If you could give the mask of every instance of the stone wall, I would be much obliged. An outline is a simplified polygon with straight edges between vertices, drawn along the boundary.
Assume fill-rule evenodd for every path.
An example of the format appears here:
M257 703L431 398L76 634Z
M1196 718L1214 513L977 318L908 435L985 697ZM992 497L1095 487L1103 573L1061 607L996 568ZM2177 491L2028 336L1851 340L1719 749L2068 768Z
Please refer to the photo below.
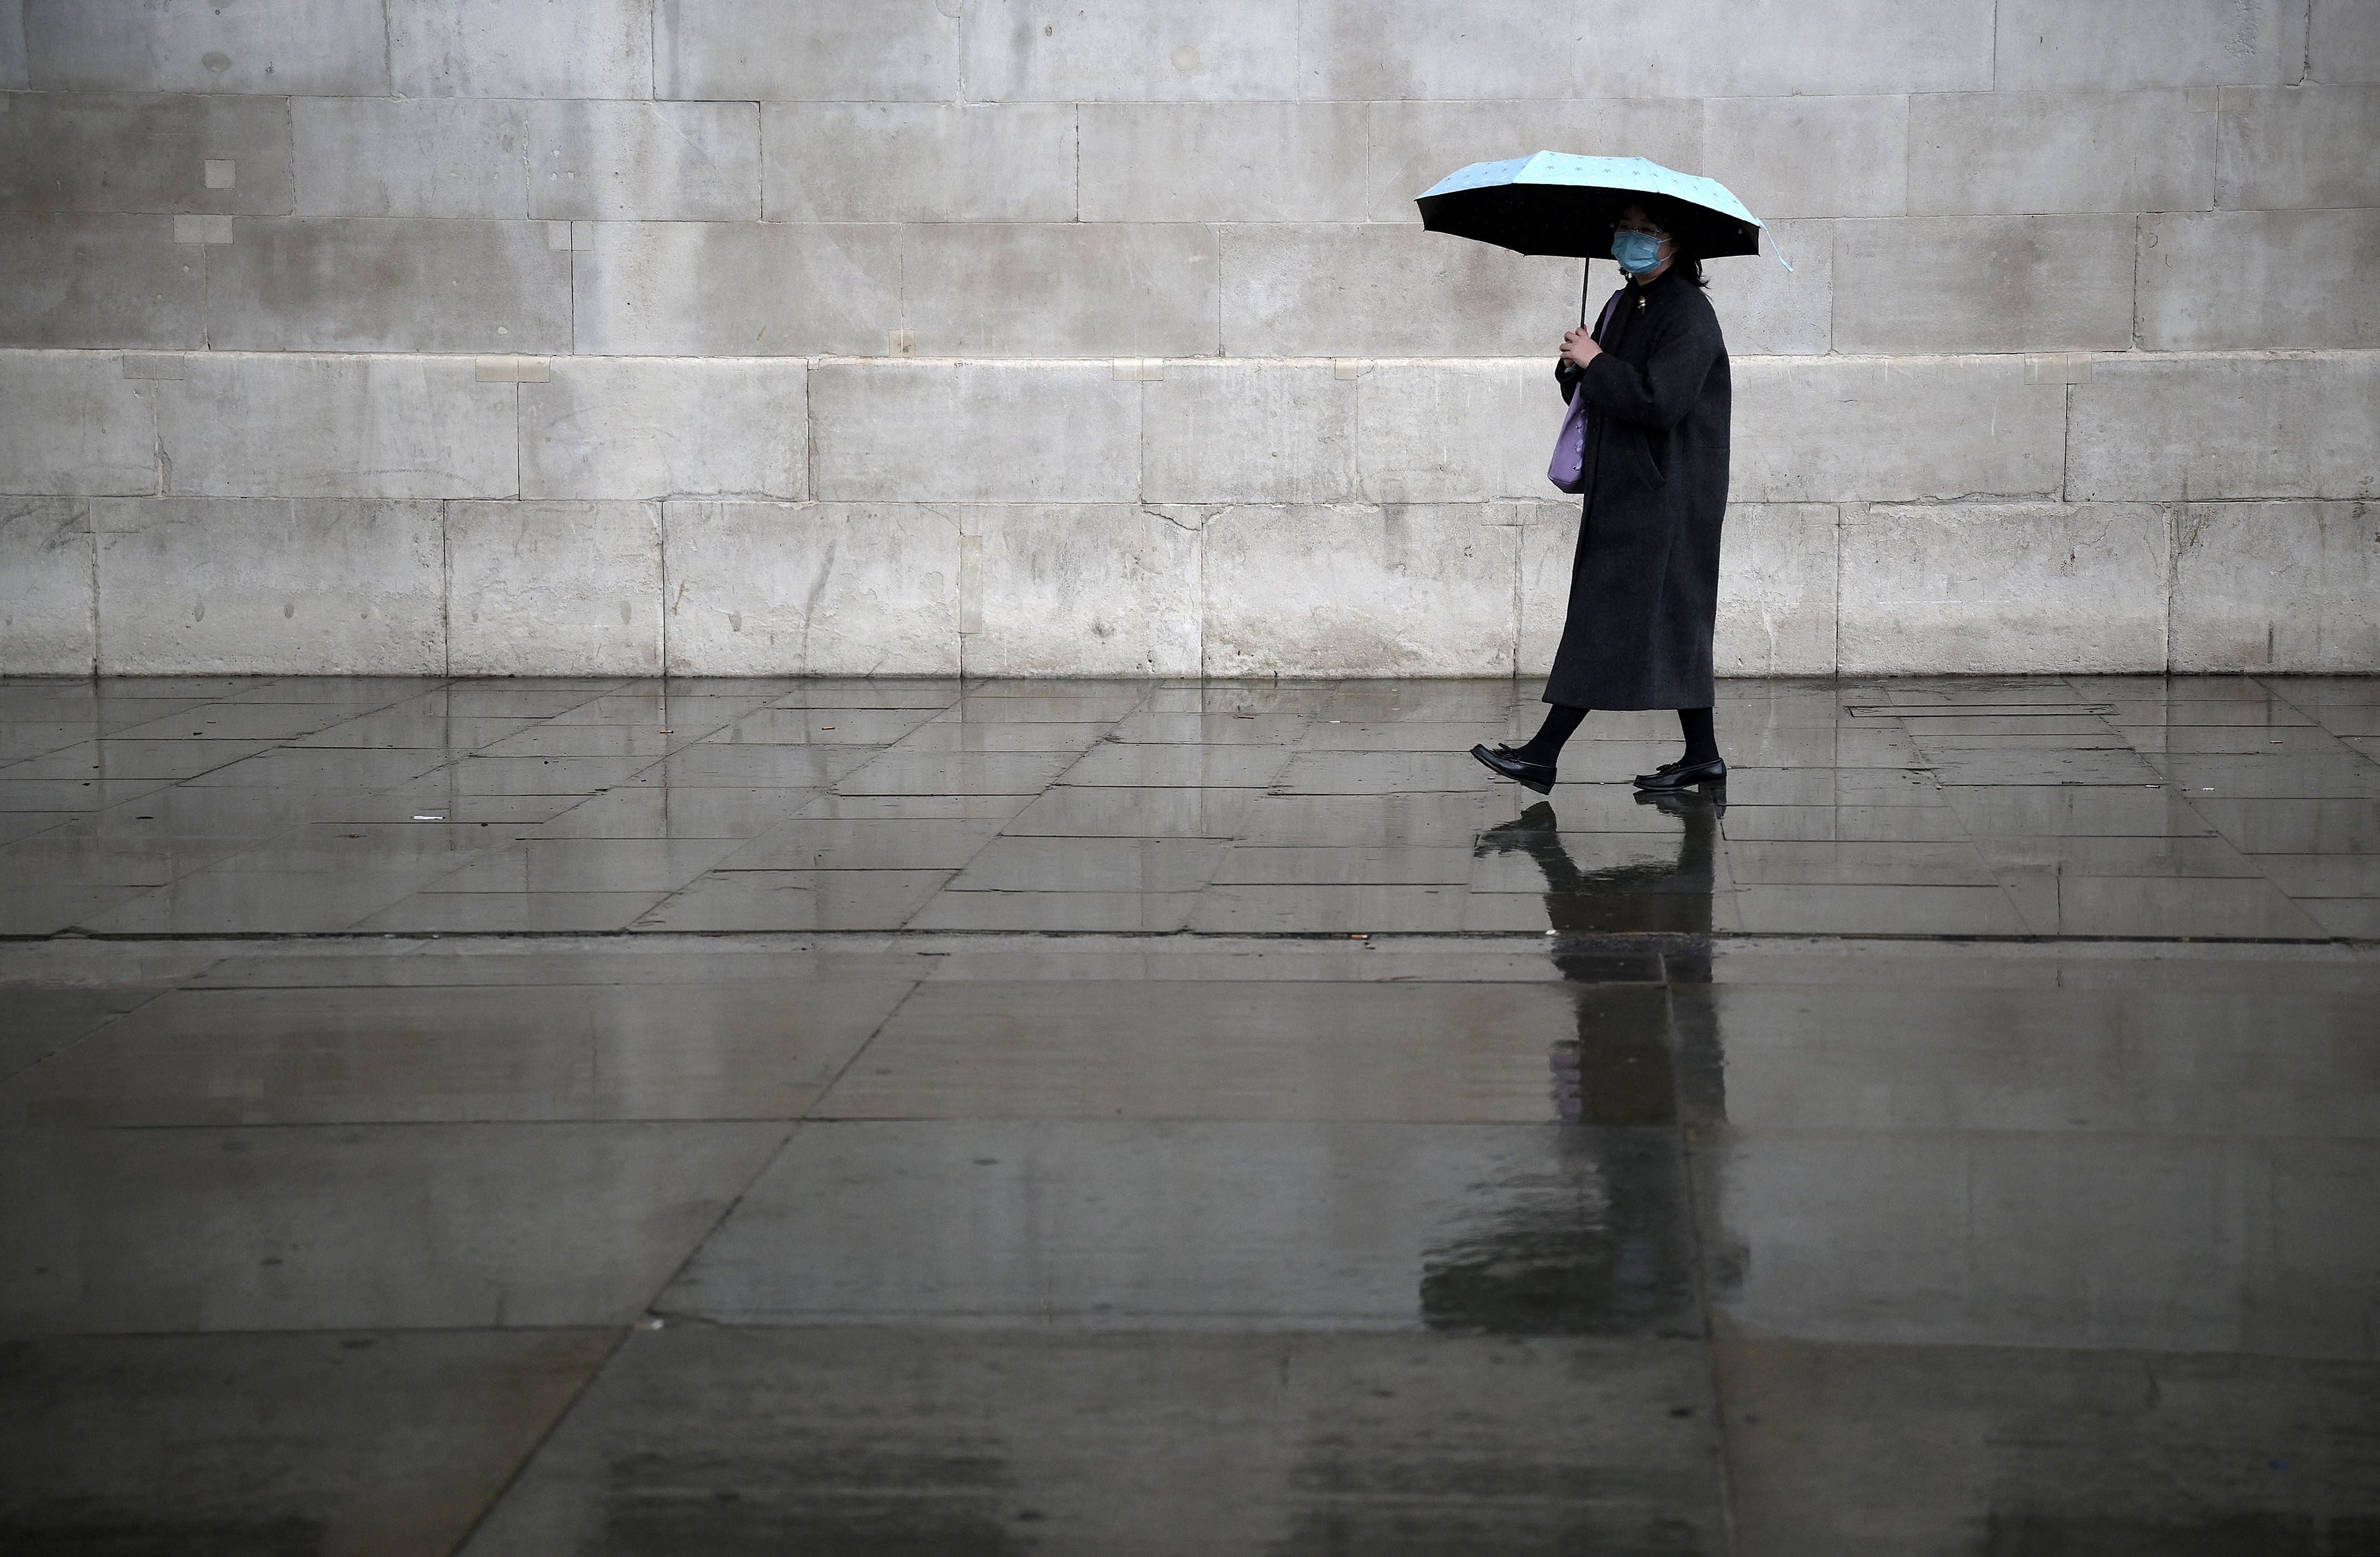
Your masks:
M1577 305L1578 268L1422 233L1410 198L1455 165L1542 148L1645 155L1728 181L1771 225L1786 256L1711 263L1739 384L1720 658L1738 673L2380 669L2380 0L1674 0L1653 14L1588 0L0 0L0 668L14 672L1508 674L1542 668L1558 633L1576 513L1542 478L1560 409L1548 368Z

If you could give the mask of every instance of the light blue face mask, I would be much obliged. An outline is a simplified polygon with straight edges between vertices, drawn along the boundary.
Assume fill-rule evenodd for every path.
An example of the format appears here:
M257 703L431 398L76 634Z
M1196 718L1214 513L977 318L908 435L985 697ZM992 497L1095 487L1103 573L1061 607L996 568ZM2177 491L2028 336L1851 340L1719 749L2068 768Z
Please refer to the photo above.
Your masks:
M1611 246L1611 255L1621 270L1631 275L1641 274L1657 267L1659 262L1659 250L1661 240L1645 233L1622 230L1614 232Z

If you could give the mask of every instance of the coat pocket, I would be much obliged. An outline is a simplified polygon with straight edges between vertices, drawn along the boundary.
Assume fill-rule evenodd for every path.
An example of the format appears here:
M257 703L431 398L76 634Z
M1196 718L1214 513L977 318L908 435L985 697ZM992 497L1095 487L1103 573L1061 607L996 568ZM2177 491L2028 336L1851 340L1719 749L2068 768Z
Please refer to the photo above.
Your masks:
M1657 489L1666 486L1668 476L1661 461L1655 454L1651 437L1632 428L1627 441L1631 448L1631 458L1636 473L1648 488Z

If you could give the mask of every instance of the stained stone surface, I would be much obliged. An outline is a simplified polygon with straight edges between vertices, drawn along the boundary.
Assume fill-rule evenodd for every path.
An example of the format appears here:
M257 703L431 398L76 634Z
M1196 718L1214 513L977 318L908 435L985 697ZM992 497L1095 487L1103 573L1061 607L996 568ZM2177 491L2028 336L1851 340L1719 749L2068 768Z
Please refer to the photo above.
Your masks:
M2177 1551L2338 1557L2380 1530L2370 1285L2380 1091L2369 1040L2380 949L2380 685L2342 676L2104 675L1726 680L1714 708L1728 784L1658 797L1626 782L1676 753L1668 712L1594 714L1545 800L1491 779L1463 750L1535 728L1535 682L1006 677L151 676L0 681L0 1539L13 1551L982 1553ZM1774 509L1777 542L1828 516Z

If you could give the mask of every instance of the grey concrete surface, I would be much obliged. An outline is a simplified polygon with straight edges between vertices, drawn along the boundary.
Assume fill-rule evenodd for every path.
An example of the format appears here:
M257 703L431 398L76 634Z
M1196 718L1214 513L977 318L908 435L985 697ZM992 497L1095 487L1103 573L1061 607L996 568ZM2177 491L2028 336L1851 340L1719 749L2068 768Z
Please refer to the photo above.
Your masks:
M2380 83L2380 21L2362 0L2313 0L2309 20L2309 80L2329 82Z
M1845 671L1888 672L1912 634L1950 641L1944 653L1979 673L2025 669L2041 663L2062 663L2067 669L2157 671L2167 663L2168 614L2156 606L2159 584L2175 552L2167 510L2153 505L1852 505L1839 529L1838 565L1841 574L1865 582L1840 599L1839 659ZM2004 623L2016 624L2028 647L2013 656L2000 648Z
M653 95L653 0L593 0L589 3L488 6L467 0L426 0L386 9L385 46L392 87L407 97L479 96L502 98L641 99Z
M427 674L444 670L446 656L444 527L435 504L383 501L165 498L102 498L91 509L97 618L111 624L103 652L110 673L146 675L205 671L235 645L266 641L280 671L298 674Z
M152 1337L54 1337L12 1346L12 1392L26 1409L3 1427L15 1474L0 1497L0 1524L16 1539L78 1546L211 1542L257 1551L328 1539L340 1550L393 1556L452 1549L468 1532L516 1459L539 1440L612 1351L616 1338L602 1330L519 1331L465 1330ZM260 1478L259 1455L280 1468Z
M1452 1552L1486 1540L1517 1550L1559 1550L1566 1542L1714 1551L1724 1514L1713 1475L1710 1394L1683 1344L1588 1339L1411 1339L1354 1333L1248 1336L1068 1333L1062 1341L1001 1333L672 1329L634 1337L566 1432L472 1541L472 1552L538 1552L559 1538L592 1551L690 1539L719 1551L795 1539L816 1550L1193 1553L1230 1548L1326 1552L1333 1544ZM881 1470L831 1468L788 1489L775 1468L849 1429L863 1435ZM1118 1385L1119 1408L1087 1420L1068 1405L1092 1379ZM733 1382L746 1406L730 1417L686 1408ZM624 1485L606 1468L633 1454L639 1472ZM609 1511L598 1512L588 1491L613 1480ZM662 1455L641 1453L657 1437L676 1446Z
M921 506L821 502L810 505L674 502L665 505L666 620L673 671L760 675L790 663L809 673L856 663L882 675L955 675L960 667L960 591L964 550L959 526L947 512Z
M150 489L167 495L397 498L507 497L516 490L516 388L479 381L468 359L453 358L299 357L205 353L186 359L183 376L150 386L156 398L151 457L158 471Z
M529 215L545 219L639 219L693 221L756 221L761 213L761 143L757 105L743 103L540 102L528 114Z
M1715 709L1728 785L1648 805L1624 781L1676 749L1667 712L1594 714L1545 802L1481 773L1460 750L1531 728L1535 688L1516 680L1070 678L976 674L927 678L154 675L0 683L0 1441L23 1473L0 1485L0 1529L12 1548L518 1551L1397 1550L1941 1552L2071 1548L2332 1557L2374 1528L2369 1202L2380 1112L2366 1029L2380 964L2380 686L2359 676L2107 675L1729 680ZM1772 571L1837 530L1834 504L1757 509ZM328 522L329 505L186 502L180 522ZM670 502L662 512L751 525L836 505ZM2080 547L2087 507L2034 506L1998 525ZM1103 534L1118 521L1095 505L1025 515L1032 535ZM995 550L996 517L958 506L948 532ZM1865 513L1886 535L1945 505Z
M1076 115L1064 103L768 103L762 106L763 206L767 220L844 223L878 221L1063 222L1076 216Z
M2143 344L2163 350L2241 349L2245 344L2313 349L2367 347L2380 339L2380 323L2368 301L2380 279L2380 213L2369 210L2216 211L2142 220L2138 326Z
M540 675L658 674L663 659L662 510L657 503L558 501L448 505L445 564L452 591L448 618L450 661L470 674L485 675L518 665Z
M1909 100L1908 207L1912 213L1991 214L2021 213L2204 210L2216 204L2216 98L2206 89L2168 88L2135 91L2009 92L1918 95Z
M23 94L0 119L0 208L27 212L289 213L292 207L292 138L290 112L279 99L222 95ZM210 161L234 164L211 183L206 165Z
M392 88L382 7L298 0L273 0L251 6L91 5L77 0L18 0L30 87L40 91L142 91L387 95Z
M327 218L317 220L255 218L237 223L235 240L208 261L209 342L223 348L263 351L323 350L357 352L539 352L565 350L572 338L571 255L552 249L544 225L524 221Z
M287 106L296 168L295 214L302 216L384 216L517 219L529 215L527 134L523 103L464 99L298 98Z
M1783 217L1902 216L1915 176L1911 155L1911 97L1894 94L1867 96L1714 98L1706 103L1703 158L1706 164L1730 169L1728 187L1766 221ZM1816 144L1857 148L1852 154L1837 158L1812 158L1807 150Z
M816 353L883 354L888 332L899 324L901 229L886 225L728 225L695 223L593 223L571 225L572 346L596 355L798 356Z
M2367 500L2380 490L2380 360L2354 351L2266 357L2214 355L2196 358L2101 359L2070 392L2073 461L2066 475L2066 493L2078 502L2102 499L2165 501L2260 497ZM2183 374L2204 374L2188 395L2175 393Z
M2277 208L2370 206L2380 200L2380 176L2352 147L2368 147L2380 129L2380 91L2368 88L2226 88L2220 95L2222 106L2216 203L2228 207Z
M1137 382L1121 382L1106 363L1069 363L1040 366L822 365L812 373L813 461L818 495L831 499L920 502L1010 501L1130 502L1136 497L1142 391Z
M520 496L530 498L604 498L736 497L799 499L808 495L808 373L804 364L746 360L564 358L549 363L543 381L524 383L519 390Z
M12 585L0 601L0 631L23 646L23 657L34 674L78 675L94 662L95 575L88 503L73 498L0 498L0 566Z
M931 0L899 0L894 4L855 8L786 8L763 0L649 0L654 52L654 96L684 99L852 102L949 100L955 96L959 79L959 19ZM981 90L980 98L1002 102L1019 94Z
M6 283L0 283L0 321L9 341L27 347L75 347L109 343L136 347L195 347L205 344L203 262L198 242L184 243L175 216L57 213L0 215L0 256L5 256Z
M2061 349L2122 350L2132 338L2134 219L2124 215L2029 215L1843 221L1836 224L1834 345L1839 351L1867 354L2001 353Z
M2309 0L2285 0L2241 9L2219 0L2117 0L2087 7L2062 6L2050 0L2010 0L1996 8L1995 85L2022 91L2086 87L2126 89L2179 86L2289 84L2301 79L2305 63L2302 46Z

